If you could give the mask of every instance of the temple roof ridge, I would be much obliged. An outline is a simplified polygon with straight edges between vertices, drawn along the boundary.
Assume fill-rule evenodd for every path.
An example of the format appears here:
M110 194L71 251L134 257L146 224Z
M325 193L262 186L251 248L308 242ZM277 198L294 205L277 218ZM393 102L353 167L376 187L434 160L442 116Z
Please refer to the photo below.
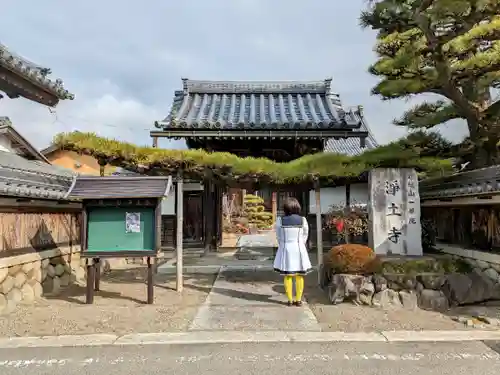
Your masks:
M183 84L183 89L185 93L213 94L225 94L229 93L240 94L251 93L255 94L268 93L288 93L293 94L308 93L331 94L331 86L332 78L327 78L323 80L309 80L305 81L295 80L257 81L219 80L193 80L186 78L182 78Z

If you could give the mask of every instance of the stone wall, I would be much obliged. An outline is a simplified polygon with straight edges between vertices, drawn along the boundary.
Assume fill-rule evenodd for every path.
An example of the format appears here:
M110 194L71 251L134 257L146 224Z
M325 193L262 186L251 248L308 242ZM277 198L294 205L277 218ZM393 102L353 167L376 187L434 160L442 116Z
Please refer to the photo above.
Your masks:
M73 283L80 283L85 282L85 259L80 259L80 246L68 246L39 252L4 258L0 258L0 315L12 312L18 304L30 304L44 295L57 295L65 287Z
M478 273L483 274L495 282L500 284L500 254L475 250L450 245L438 244L435 246L444 253L451 255L455 259L459 258L467 263Z
M453 306L465 305L494 300L500 300L500 281L495 273L491 272L492 268L481 269L477 267L467 273L452 273L448 274L434 273L408 274L379 274L367 276L343 274L335 274L330 277L327 286L329 299L334 304L349 301L359 304L384 308L390 308L397 307L411 309L419 308L437 311L444 311Z

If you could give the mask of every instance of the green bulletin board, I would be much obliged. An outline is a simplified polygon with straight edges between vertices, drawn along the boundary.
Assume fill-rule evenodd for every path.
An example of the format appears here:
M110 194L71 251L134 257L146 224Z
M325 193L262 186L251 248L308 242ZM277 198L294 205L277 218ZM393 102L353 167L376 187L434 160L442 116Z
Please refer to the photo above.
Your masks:
M88 217L87 251L92 252L114 252L141 251L150 252L155 250L155 207L93 207L88 209L87 213ZM140 219L135 222L131 221L134 225L127 227L126 223L127 213L129 217Z

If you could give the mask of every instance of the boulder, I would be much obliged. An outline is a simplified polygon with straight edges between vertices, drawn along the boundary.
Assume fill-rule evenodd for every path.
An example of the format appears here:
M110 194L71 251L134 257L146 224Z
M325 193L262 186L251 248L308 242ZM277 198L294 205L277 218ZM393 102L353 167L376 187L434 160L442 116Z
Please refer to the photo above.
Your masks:
M458 305L471 304L500 298L500 285L496 284L493 280L483 274L472 272L467 274L462 274L456 273L447 275L445 283L443 284L442 291L452 305Z
M396 291L405 290L415 290L417 283L416 276L407 274L384 274L384 277L387 279L388 283L387 285L389 289L392 289Z
M55 277L56 276L56 272L55 267L51 264L49 264L46 269L47 269L47 275L51 278Z
M4 294L5 295L9 292L11 291L15 284L15 280L13 276L9 275L8 275L3 281L0 286L0 292Z
M372 300L372 304L377 307L380 307L385 309L402 307L401 300L400 300L398 292L391 289L386 289L382 291L375 294Z
M439 290L445 282L446 278L444 275L440 274L421 274L417 276L417 280L422 284L425 289L430 289Z
M373 277L373 281L375 288L375 292L377 292L377 293L386 289L387 289L388 285L387 284L387 280L381 275L374 275Z
M491 264L491 268L492 268L499 273L500 273L500 264L498 263L491 263L490 266Z
M21 271L22 272L17 273L14 278L15 281L14 286L17 288L21 288L25 283L27 279L27 278L26 274Z
M412 291L400 291L399 293L399 297L402 304L405 309L414 310L418 308L418 297L416 292Z
M371 277L366 277L361 275L341 274L334 274L330 283L328 287L328 292L329 298L331 303L336 304L346 301L352 301L356 303L360 303L360 295L362 286L366 283L371 282Z
M372 299L375 292L375 286L371 279L372 278L365 278L365 279L362 284L359 293L359 300L362 304L367 305L372 305Z
M21 290L22 298L22 302L28 304L33 303L35 299L35 295L34 291L32 287L29 283L25 283L22 287Z
M8 267L4 267L6 268L0 268L0 284L6 279L9 273Z
M488 262L480 260L476 260L476 266L482 270L489 268L490 266Z
M22 266L22 271L27 274L28 273L34 268L34 266L33 262L27 262L29 263L24 263Z
M65 270L65 265L61 263L60 263L55 266L55 274L56 276L60 276L64 274Z
M423 309L430 310L438 311L442 312L447 310L449 307L448 299L447 298L442 291L435 290L429 289L425 289L420 292L418 298L418 306Z
M483 273L486 277L488 277L495 282L499 279L499 275L497 271L495 269L491 268L488 268L484 270Z
M16 288L13 288L6 296L7 300L14 302L17 305L22 299L23 298L22 294L20 290Z

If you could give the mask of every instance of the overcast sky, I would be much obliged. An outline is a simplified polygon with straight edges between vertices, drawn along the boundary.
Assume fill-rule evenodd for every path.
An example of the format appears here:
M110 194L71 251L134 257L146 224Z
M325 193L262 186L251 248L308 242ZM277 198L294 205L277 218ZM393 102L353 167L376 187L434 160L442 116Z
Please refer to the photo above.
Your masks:
M382 102L379 98L370 95L370 90L377 80L367 73L367 68L374 60L372 49L375 37L371 31L360 29L358 19L360 11L366 4L365 0L336 1L332 0L185 0L181 1L163 0L94 0L78 1L56 0L39 1L27 0L1 0L0 21L0 41L17 53L41 65L52 69L52 77L63 79L66 88L76 95L75 101L62 101L51 114L47 108L24 99L0 100L0 114L9 116L18 130L40 149L48 145L55 133L72 130L93 131L102 135L140 144L151 144L149 133L155 120L161 120L169 113L174 90L181 89L181 78L216 80L320 80L333 76L332 89L339 93L345 106L364 105L367 119L378 141L384 143L403 135L405 131L390 124L411 104L403 101ZM449 138L460 139L463 135L463 128L450 125L442 130ZM162 141L160 147L182 147L181 143Z

